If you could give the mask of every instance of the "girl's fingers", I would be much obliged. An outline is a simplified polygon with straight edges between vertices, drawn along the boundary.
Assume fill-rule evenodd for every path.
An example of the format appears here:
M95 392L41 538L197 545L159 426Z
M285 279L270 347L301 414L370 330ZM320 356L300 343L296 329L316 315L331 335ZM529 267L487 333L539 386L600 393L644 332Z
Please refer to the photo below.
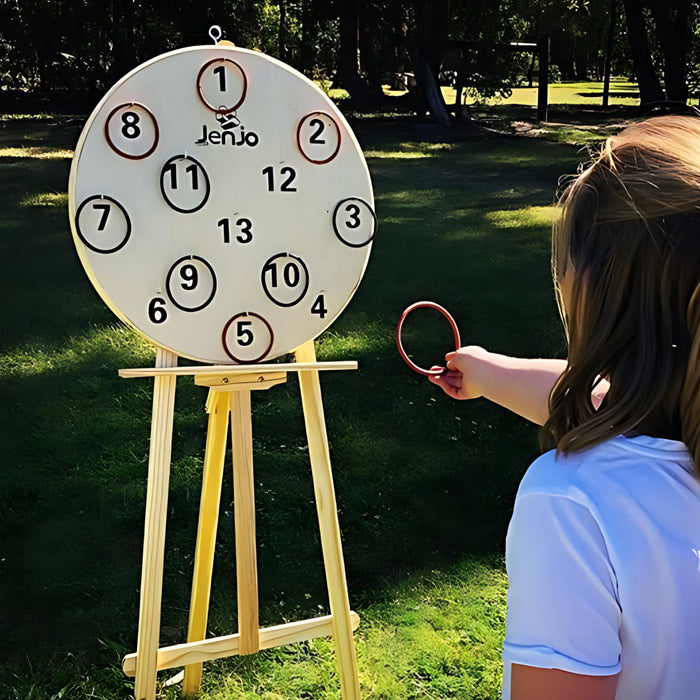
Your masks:
M453 398L460 398L460 395L462 383L462 377L461 373L448 370L439 375L429 375L429 381L438 386L447 394ZM436 366L430 369L441 369Z
M459 389L462 385L462 375L460 372L448 370L441 375L441 379L448 385Z

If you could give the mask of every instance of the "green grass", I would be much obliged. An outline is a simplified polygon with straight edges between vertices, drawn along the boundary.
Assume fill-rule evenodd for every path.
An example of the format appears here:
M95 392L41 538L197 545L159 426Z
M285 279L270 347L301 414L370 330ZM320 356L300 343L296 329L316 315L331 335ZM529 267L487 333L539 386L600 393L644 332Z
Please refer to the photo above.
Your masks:
M358 372L323 373L322 385L351 603L362 619L357 646L363 698L497 698L506 588L501 553L512 501L521 474L538 451L535 428L486 402L454 403L402 364L392 340L396 320L405 306L424 297L445 305L456 317L465 343L478 343L508 353L537 356L561 353L564 347L549 277L549 225L554 188L561 173L574 172L579 150L572 145L487 132L438 131L424 125L355 124L374 181L379 228L365 279L342 317L316 342L319 359L357 359ZM66 193L70 152L81 126L75 119L36 122L13 118L0 132L0 248L5 265L0 281L3 306L0 340L0 567L0 682L7 698L128 698L130 690L119 669L121 656L135 650L151 398L150 381L118 379L118 368L153 365L153 349L117 322L93 290L74 251L67 220ZM328 612L298 388L292 379L253 399L261 621L265 626ZM184 378L178 383L164 583L162 645L185 639L206 421L204 390ZM307 643L206 665L203 698L339 698L330 640ZM236 630L231 478L224 478L209 633L230 634ZM449 347L450 330L433 316L416 314L405 333L406 345L419 363L438 362ZM164 697L176 697L174 688L161 690Z
M603 83L599 81L590 81L580 82L567 81L563 82L553 82L548 85L548 100L550 105L589 106L602 105L603 93ZM610 83L609 94L609 104L615 106L635 106L639 104L639 92L636 83L625 79L613 78ZM514 87L510 96L506 98L495 97L485 100L487 104L499 105L503 104L537 106L538 97L538 87L535 83L534 87Z

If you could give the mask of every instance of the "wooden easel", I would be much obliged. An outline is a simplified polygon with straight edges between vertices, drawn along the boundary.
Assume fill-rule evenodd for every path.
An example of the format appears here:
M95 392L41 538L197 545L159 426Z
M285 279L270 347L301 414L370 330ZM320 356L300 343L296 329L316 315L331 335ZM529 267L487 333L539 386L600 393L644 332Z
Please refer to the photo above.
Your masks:
M125 369L118 373L123 377L155 377L154 389L137 650L123 659L123 673L135 677L135 700L155 700L157 671L184 665L183 694L193 696L200 688L203 662L328 635L334 638L342 699L359 700L360 696L353 632L359 624L359 617L350 610L318 371L356 369L357 362L316 362L313 339L295 350L296 363L259 365L177 367L177 355L158 348L155 368ZM259 629L251 411L251 391L266 389L285 381L287 372L298 372L309 450L331 615ZM159 648L160 620L168 491L176 377L193 374L196 384L210 387L206 408L209 414L187 643ZM232 435L234 479L234 509L239 633L205 640L206 633L217 524L229 417Z

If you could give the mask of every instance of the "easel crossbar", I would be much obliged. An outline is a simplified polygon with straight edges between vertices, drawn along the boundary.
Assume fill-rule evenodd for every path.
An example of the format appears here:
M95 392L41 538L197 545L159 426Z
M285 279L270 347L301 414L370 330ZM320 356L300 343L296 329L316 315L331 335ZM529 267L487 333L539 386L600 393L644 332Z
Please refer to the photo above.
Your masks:
M225 636L160 648L157 654L157 671L228 657L238 653L240 638L239 633ZM331 615L259 629L260 650L297 642L306 641L319 637L332 635L332 615ZM137 653L124 656L122 670L126 676L133 677L136 673ZM353 632L359 627L360 618L354 611L350 611L350 618Z
M190 366L166 367L149 367L120 369L118 373L121 378L153 377L162 375L189 376L226 374L233 375L240 373L281 372L303 372L329 370L358 370L358 363L354 361L335 361L333 362L277 363L259 364Z

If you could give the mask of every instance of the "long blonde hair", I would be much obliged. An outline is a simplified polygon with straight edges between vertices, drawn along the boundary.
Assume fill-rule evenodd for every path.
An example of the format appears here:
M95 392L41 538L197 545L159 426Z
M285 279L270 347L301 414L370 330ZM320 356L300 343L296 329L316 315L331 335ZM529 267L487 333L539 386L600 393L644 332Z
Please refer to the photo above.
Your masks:
M698 469L700 462L700 118L675 116L654 118L632 125L607 141L596 157L566 188L560 199L560 216L553 230L552 268L569 347L567 368L550 395L550 417L543 429L543 443L565 452L580 450L633 430L685 442ZM602 377L611 385L602 405L595 411L590 394ZM571 282L571 293L562 301L560 282Z

